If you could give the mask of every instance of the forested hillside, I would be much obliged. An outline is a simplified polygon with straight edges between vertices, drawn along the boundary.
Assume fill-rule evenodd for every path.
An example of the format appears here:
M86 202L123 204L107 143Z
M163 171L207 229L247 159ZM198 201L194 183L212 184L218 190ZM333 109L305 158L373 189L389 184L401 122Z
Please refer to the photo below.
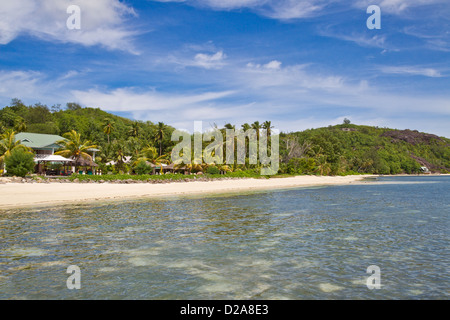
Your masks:
M334 175L372 173L379 174L420 173L422 167L426 167L432 172L450 172L450 139L412 130L401 130L355 125L346 120L344 124L297 132L280 134L280 173L289 174L309 174ZM165 154L170 161L169 155L174 144L170 139L173 128L161 122L156 123L131 120L108 113L97 108L84 108L75 103L69 103L64 107L38 104L27 106L17 99L13 99L10 105L0 109L0 135L12 128L16 133L20 131L61 135L72 130L81 134L83 140L89 140L101 150L95 159L100 165L112 160L116 161L121 165L120 172L133 169L124 165L125 157L129 156L138 159L151 151L153 159ZM262 123L257 122L241 125L244 130L252 128L259 130L263 134L269 132L273 127L270 121ZM258 169L258 165L235 165L230 170L237 171ZM224 128L237 128L231 124L226 124Z
M68 103L63 108L59 105L49 107L42 104L37 104L30 106L25 106L19 99L13 99L10 105L0 109L0 133L9 128L13 128L17 132L24 131L29 132L61 135L72 130L74 130L81 134L84 138L92 141L100 145L107 143L109 137L110 141L125 139L129 137L138 137L143 140L147 140L152 141L158 125L151 122L135 121L114 115L96 108L83 108L79 105L75 103ZM105 134L108 123L111 128L110 134ZM168 125L166 129L171 129Z
M287 134L282 134L282 169L287 173L311 173L318 171L323 174L367 173L384 174L419 173L423 165L433 172L440 172L444 173L450 171L450 139L420 132L413 130L398 130L356 125L347 123L345 124Z

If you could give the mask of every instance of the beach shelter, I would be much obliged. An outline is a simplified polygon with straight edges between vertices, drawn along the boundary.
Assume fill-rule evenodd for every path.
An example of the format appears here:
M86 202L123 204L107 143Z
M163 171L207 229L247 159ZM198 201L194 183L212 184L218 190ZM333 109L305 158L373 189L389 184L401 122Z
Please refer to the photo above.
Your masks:
M42 174L45 170L45 165L48 163L63 163L63 165L67 165L70 163L74 162L74 160L63 157L59 155L49 154L37 154L35 157L34 161L36 162L38 167L38 172L39 170Z

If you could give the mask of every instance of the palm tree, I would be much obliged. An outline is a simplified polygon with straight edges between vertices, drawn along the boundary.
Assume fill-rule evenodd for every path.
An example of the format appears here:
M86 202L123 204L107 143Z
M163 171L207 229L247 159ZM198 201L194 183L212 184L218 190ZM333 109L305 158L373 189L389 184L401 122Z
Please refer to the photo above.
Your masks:
M266 130L267 136L269 139L271 135L271 129L274 128L271 124L271 121L266 121L262 124L262 128Z
M328 175L331 171L331 165L325 160L327 159L326 155L324 155L320 154L316 159L317 159L316 164L316 172L320 174L321 175Z
M259 160L260 162L259 155L259 147L260 133L260 129L262 128L259 122L260 121L255 121L251 126L252 129L256 130L257 146L257 164L259 167Z
M226 130L234 130L232 131L236 132L236 126L229 123L225 124L225 125L222 133L225 138L226 134ZM234 165L234 159L228 158L227 149L227 148L231 147L225 143L223 145L223 154L226 155L227 162L232 160L233 162L233 167ZM233 143L233 151L232 149L233 154L236 154L237 148L237 137L235 136L232 143ZM223 170L221 171L225 171L227 170Z
M235 130L235 125L233 125L229 123L228 123L224 125L224 128L227 129L231 130Z
M110 161L112 160L112 146L109 144L106 145L100 148L100 152L97 153L96 161L100 163L105 164Z
M251 130L251 126L247 123L243 123L245 124L241 125L242 129L245 131L249 130L250 128Z
M142 144L140 140L138 138L134 137L131 137L127 139L126 143L128 148L128 152L129 152L132 158L130 159L134 160L138 159L142 148Z
M15 129L19 134L19 132L23 132L27 130L27 126L25 121L24 119L20 117L21 118L17 118L15 122Z
M30 148L26 147L25 145L21 144L21 141L16 141L15 136L15 132L11 129L7 129L0 137L0 163L4 168L5 160L5 159L11 155L11 153L14 149L18 149L20 148L26 151L30 151Z
M57 144L62 146L61 150L54 153L57 155L61 155L61 156L75 160L75 171L77 171L77 165L82 157L84 159L92 160L92 157L86 152L90 149L98 147L88 140L82 141L80 136L82 135L73 130L62 135L66 139L56 142Z
M260 130L262 127L259 122L260 121L255 121L251 126L252 129L256 130L257 142L259 142L260 132Z
M114 140L113 142L112 155L112 159L115 163L116 169L123 170L125 162L126 162L126 158L128 151L127 145L125 144L123 140L119 140L119 141Z
M139 124L136 120L135 122L133 122L130 129L129 130L129 134L132 138L133 137L137 138L139 135L139 128L140 130Z
M140 157L136 160L135 164L143 160L143 161L147 161L151 163L156 166L158 166L161 168L160 170L161 174L163 171L162 167L163 169L162 163L166 164L170 161L166 160L166 155L158 155L158 150L154 147L149 144L141 150Z
M115 124L113 120L109 118L105 118L104 121L104 126L103 130L106 135L107 135L108 139L108 145L110 142L110 135L114 130L114 126Z
M262 128L265 130L266 134L267 147L269 147L270 149L271 143L271 136L272 132L271 129L274 128L271 124L271 121L266 121L262 124Z
M158 125L156 131L155 138L156 142L159 142L159 155L162 156L162 143L165 136L165 132L166 126L163 122L158 122Z

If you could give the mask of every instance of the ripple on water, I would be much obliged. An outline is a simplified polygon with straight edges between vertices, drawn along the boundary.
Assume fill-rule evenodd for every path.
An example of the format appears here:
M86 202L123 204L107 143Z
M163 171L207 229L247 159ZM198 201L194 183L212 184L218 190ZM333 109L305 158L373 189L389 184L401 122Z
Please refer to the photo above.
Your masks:
M59 266L67 266L70 264L66 261L46 261L48 262L34 263L28 263L24 264L14 267L9 268L8 270L13 271L17 271L33 269L48 267Z
M367 284L367 279L365 278L359 278L351 280L351 283L355 285L357 285L366 286Z
M355 241L359 240L358 238L353 236L349 236L349 237L342 238L343 240L350 241Z
M197 260L174 260L176 261L168 262L164 263L164 266L170 268L193 269L191 268L198 269L215 270L216 268L205 264L201 261Z
M30 298L73 298L65 287L66 267L77 263L94 282L80 291L85 299L124 297L134 298L215 299L284 299L333 298L441 299L449 297L445 272L448 261L444 249L448 241L445 227L448 223L448 202L442 196L448 188L448 183L439 189L423 190L428 193L417 192L417 188L412 183L409 190L387 185L377 189L370 186L327 187L320 190L293 190L255 195L170 200L162 199L120 203L120 209L112 210L114 206L46 209L42 212L23 210L17 214L10 212L0 218L0 286L1 296L7 299ZM380 265L382 272L382 290L368 290L366 268L373 264Z
M156 256L160 254L161 248L159 247L141 247L143 248L132 249L125 252L130 256L148 256L148 255L152 256Z
M45 250L40 248L34 247L20 247L22 248L12 247L14 248L9 248L3 251L7 254L14 257L37 257L46 255L48 252Z
M215 282L211 284L209 284L203 285L197 288L197 292L198 291L202 293L213 293L218 294L223 293L240 292L242 288L240 285L226 281L222 282L222 281L218 282Z
M149 258L145 257L137 256L139 257L135 257L128 259L128 262L132 264L132 265L136 267L149 266L158 266L160 263L154 259Z
M407 291L414 296L416 296L420 295L424 293L422 290L413 290L415 289Z
M342 290L344 287L339 286L331 284L332 283L321 283L319 286L320 290L324 292L329 293Z
M110 267L105 267L98 269L99 272L103 272L106 273L110 272L114 272L118 270L118 268Z

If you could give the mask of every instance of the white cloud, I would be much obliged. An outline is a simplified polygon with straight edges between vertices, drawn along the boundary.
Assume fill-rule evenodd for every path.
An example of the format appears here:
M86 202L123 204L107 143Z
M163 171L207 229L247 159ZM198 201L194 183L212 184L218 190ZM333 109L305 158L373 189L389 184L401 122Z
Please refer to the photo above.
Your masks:
M41 101L43 103L57 100L61 97L58 90L64 83L64 81L51 82L45 75L39 72L31 71L0 71L0 100L7 104L13 98L17 98L37 102Z
M191 128L193 120L202 120L208 123L216 123L220 126L228 122L235 124L247 122L271 120L276 127L284 131L299 130L342 122L342 117L347 117L355 123L404 128L408 127L450 137L448 129L448 118L450 114L450 98L445 92L439 95L416 92L392 92L389 88L375 87L367 80L349 79L345 76L322 71L314 64L285 65L276 59L259 64L251 63L243 67L235 65L225 69L212 70L204 80L210 90L194 93L188 89L179 91L130 88L105 89L93 87L79 80L88 76L68 71L52 80L40 72L0 71L0 101L7 104L14 97L22 99L27 103L41 102L49 105L73 101L89 107L97 107L110 112L124 112L139 120L163 121L178 128ZM433 119L421 123L418 119ZM197 72L192 72L192 77L196 76Z
M281 66L282 63L280 61L274 60L265 65L263 67L267 69L274 70L279 70Z
M79 0L75 3L81 8L81 30L69 30L65 24L70 15L66 11L70 3L59 0L47 0L43 1L33 0L15 0L13 1L2 1L0 8L0 44L7 44L21 35L31 35L46 40L81 44L87 46L100 45L110 49L126 50L135 53L130 40L135 33L125 27L125 17L137 15L134 10L118 0Z
M202 53L200 53L195 56L193 65L194 65L208 69L214 69L223 67L226 56L223 52L224 51L220 51L218 52L210 55Z
M213 53L192 53L192 51L196 51L203 48L203 46L188 45L183 52L176 52L170 55L166 58L158 59L158 63L162 64L169 63L173 63L184 68L185 67L197 67L211 70L215 70L223 68L226 64L227 55L221 50ZM210 51L215 51L215 47L211 44L209 49L206 49Z
M274 60L264 65L259 64L255 64L251 62L247 64L247 67L251 69L258 69L275 70L280 70L280 68L282 64L280 61Z

